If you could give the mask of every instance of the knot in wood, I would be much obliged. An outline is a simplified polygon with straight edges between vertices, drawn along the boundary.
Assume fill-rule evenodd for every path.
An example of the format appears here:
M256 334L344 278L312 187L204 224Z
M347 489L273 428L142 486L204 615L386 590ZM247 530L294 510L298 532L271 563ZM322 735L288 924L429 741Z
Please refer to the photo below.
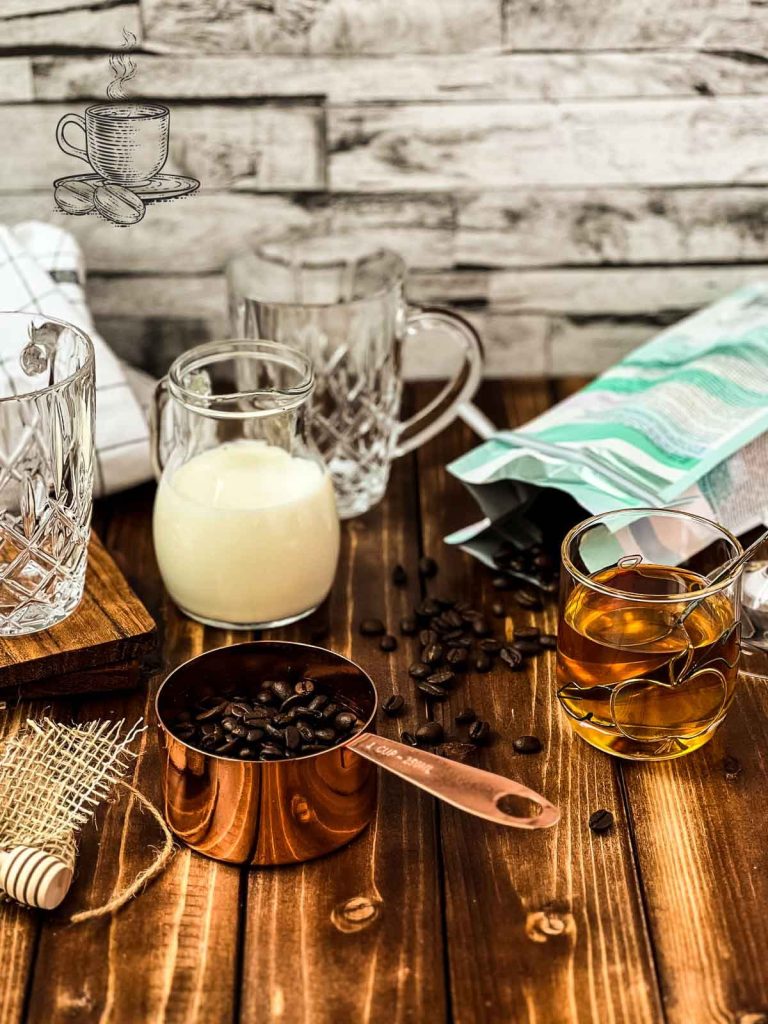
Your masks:
M526 920L526 935L532 942L543 943L551 940L574 935L576 930L575 920L569 911L548 906L538 911L528 913Z
M375 897L358 896L336 905L331 914L331 921L338 930L345 933L360 931L370 926L379 918L382 906L382 901Z

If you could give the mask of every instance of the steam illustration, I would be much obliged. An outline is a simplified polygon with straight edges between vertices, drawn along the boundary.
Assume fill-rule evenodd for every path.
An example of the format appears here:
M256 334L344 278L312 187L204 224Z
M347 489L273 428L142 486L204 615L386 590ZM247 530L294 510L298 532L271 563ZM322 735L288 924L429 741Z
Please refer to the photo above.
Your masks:
M109 59L109 66L114 78L109 84L106 91L109 100L126 100L125 84L135 77L137 68L135 61L128 55L136 47L137 39L133 33L123 27L123 52L113 53Z

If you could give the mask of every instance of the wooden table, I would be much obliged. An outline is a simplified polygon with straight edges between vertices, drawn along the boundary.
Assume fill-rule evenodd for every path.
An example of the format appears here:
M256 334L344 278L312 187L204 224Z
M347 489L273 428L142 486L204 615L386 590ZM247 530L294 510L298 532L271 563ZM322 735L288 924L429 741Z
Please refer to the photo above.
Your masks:
M745 673L734 708L711 744L689 758L659 765L632 765L610 759L573 737L556 701L551 653L531 661L527 673L474 676L433 713L449 727L459 706L470 704L498 730L495 742L479 756L479 764L523 781L562 806L562 822L552 831L528 834L486 824L441 805L391 777L382 777L377 821L362 837L334 855L303 866L250 872L212 862L181 848L162 877L119 916L75 927L10 906L0 908L0 1021L219 1024L235 1021L315 1024L479 1022L546 1024L656 1024L756 1024L768 1021L768 854L765 788L768 749L768 695L764 680ZM410 714L401 722L381 720L380 729L391 736L426 717L407 675L408 643L391 656L357 633L359 619L378 614L394 625L416 596L391 587L388 570L400 561L416 580L415 563L422 552L437 556L441 570L430 591L460 594L488 606L495 597L487 570L441 543L442 536L476 514L471 501L443 467L475 440L458 424L414 455L395 464L386 500L374 512L345 524L340 569L330 602L328 645L362 663L384 694L405 692ZM146 692L53 704L55 714L85 719L98 715L151 718L151 695L165 670L206 649L244 638L185 620L165 597L155 566L149 526L153 488L148 486L100 503L95 525L161 627L162 645ZM72 907L102 903L146 864L159 837L153 823L121 797L84 839ZM480 402L497 424L518 424L548 406L563 388L531 381L484 386ZM145 733L135 781L159 802L157 751L152 731ZM586 822L596 808L612 809L617 823L610 833L594 836ZM530 732L542 738L544 751L529 757L514 754L511 739ZM535 622L553 631L555 609L536 614L514 610L505 625ZM26 705L0 722L5 734L33 709ZM279 634L306 640L312 625L304 623Z

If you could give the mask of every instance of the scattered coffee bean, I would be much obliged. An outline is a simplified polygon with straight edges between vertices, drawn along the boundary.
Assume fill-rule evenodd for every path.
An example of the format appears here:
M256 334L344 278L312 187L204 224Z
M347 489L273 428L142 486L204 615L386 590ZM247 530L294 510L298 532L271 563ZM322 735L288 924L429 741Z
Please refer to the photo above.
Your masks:
M514 640L510 647L524 656L530 656L538 653L542 650L537 638L521 638Z
M444 688L451 686L455 680L455 676L452 671L445 669L427 676L426 682Z
M409 746L415 747L419 744L412 732L407 731L403 731L400 735L401 742Z
M593 832L600 833L608 831L614 825L614 817L611 811L604 809L600 809L591 813L589 819L589 827Z
M395 636L391 634L385 634L381 639L379 645L380 649L385 652L391 652L397 649L398 644Z
M428 665L437 665L442 660L444 653L444 649L442 645L438 643L431 643L426 646L422 652L422 661Z
M512 589L513 583L509 576L505 575L500 575L492 578L492 585L494 589L501 591L506 591Z
M500 658L508 667L514 671L520 669L524 661L523 654L515 647L508 646L502 648L500 652Z
M384 624L379 618L370 618L364 620L360 623L359 630L361 635L371 637L383 635L387 631Z
M472 630L476 637L486 637L490 635L491 629L486 619L482 617L475 619L472 623Z
M485 673L489 671L492 666L492 659L486 652L479 652L474 659L474 667L478 672Z
M407 616L400 619L400 631L403 636L414 636L417 631L417 622L414 616Z
M501 642L494 638L482 638L478 644L479 648L486 653L493 654L498 654L502 647Z
M470 739L474 744L479 745L487 744L490 739L491 733L490 724L484 720L477 720L470 726L468 734Z
M539 637L540 646L544 649L551 650L556 649L557 645L557 636L553 634L541 634Z
M456 715L455 720L456 724L462 725L465 724L470 724L476 720L476 712L471 708L464 708Z
M444 730L442 725L435 721L428 721L419 726L416 731L415 736L418 742L426 745L433 746L442 742L444 738Z
M505 606L500 602L494 602L492 606L492 614L497 618L501 618L505 617Z
M427 665L421 662L418 662L411 665L408 670L411 677L418 680L423 679L430 675L432 670L429 665Z
M407 586L408 580L407 572L402 565L398 564L394 568L392 574L392 582L397 587L403 587Z
M536 736L528 735L517 737L513 742L513 747L516 752L522 754L535 754L540 752L542 748L542 744Z
M444 700L447 695L446 691L440 686L429 682L425 680L417 682L417 689L425 696L434 700Z
M425 579L433 578L438 573L438 566L434 559L425 556L420 559L418 565L418 571L420 576Z
M439 641L438 633L432 629L424 629L420 631L418 636L419 642L424 648Z
M515 639L523 639L538 638L540 635L540 631L538 627L534 626L516 626L514 629L514 635Z
M428 621L440 612L440 605L434 598L427 598L415 609L417 617L422 621Z
M384 701L382 707L385 714L389 717L398 717L403 713L405 705L404 698L398 694L393 694Z
M463 670L466 666L469 656L469 652L467 648L463 647L456 647L448 650L446 657L446 662L455 670Z
M530 610L537 610L542 608L541 600L534 590L530 588L524 587L515 590L512 595L517 604L521 607Z
M202 711L195 716L195 720L198 722L203 722L212 719L218 718L224 710L228 708L228 701L224 700L221 700L211 707Z

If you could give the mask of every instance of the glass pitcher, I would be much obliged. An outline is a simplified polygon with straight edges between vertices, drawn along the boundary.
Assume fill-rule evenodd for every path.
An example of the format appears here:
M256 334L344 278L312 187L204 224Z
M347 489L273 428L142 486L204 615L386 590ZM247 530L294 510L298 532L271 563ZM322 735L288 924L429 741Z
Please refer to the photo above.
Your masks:
M231 340L203 344L178 357L157 387L152 419L153 454L159 482L153 517L154 542L160 571L170 596L185 614L206 624L234 630L283 626L310 614L326 597L334 579L339 553L339 524L330 475L306 437L306 414L315 383L311 363L304 355L285 346L265 341Z
M341 518L362 514L384 497L391 460L413 450L444 428L456 417L460 405L472 398L482 375L482 347L473 326L451 311L435 307L410 310L404 297L406 268L401 256L352 235L332 234L321 228L310 232L299 230L263 242L258 248L233 260L228 267L231 327L236 336L269 337L306 353L311 358L318 382L310 424L312 436L332 474ZM401 421L403 352L406 340L419 344L411 351L425 353L422 365L429 377L455 371L438 396L406 421Z

